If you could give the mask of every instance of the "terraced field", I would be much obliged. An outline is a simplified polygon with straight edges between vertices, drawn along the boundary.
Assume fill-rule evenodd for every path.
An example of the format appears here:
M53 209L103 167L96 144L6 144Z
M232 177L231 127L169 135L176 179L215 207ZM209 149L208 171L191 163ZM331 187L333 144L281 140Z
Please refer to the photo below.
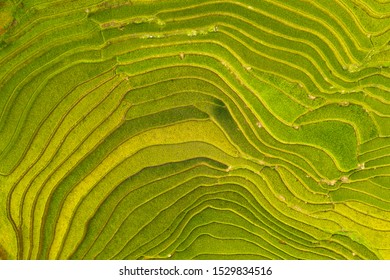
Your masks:
M98 1L94 0L27 0L23 1L0 1L0 258L5 259L390 259L390 0L187 0Z

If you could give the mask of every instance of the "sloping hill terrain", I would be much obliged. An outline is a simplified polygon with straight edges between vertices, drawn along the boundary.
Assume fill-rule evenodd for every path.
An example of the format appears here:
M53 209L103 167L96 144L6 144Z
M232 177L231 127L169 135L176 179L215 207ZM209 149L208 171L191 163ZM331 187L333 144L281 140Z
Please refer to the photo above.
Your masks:
M25 0L0 2L0 259L390 259L390 2L385 0L322 0L318 1L248 0L158 0L106 1Z

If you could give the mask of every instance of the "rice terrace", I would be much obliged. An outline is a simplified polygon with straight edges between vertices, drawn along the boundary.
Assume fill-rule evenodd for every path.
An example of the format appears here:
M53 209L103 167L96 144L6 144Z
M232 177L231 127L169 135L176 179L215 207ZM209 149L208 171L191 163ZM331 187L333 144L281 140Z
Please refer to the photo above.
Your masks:
M129 1L63 0L34 0L18 1L2 0L0 4L0 259L290 259L390 259L390 0L133 0Z

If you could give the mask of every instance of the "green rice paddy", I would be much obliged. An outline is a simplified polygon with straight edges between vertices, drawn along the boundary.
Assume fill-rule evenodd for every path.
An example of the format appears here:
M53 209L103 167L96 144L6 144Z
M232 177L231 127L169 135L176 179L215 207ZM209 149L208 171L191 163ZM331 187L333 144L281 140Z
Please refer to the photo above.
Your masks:
M390 0L293 0L167 0L95 1L37 0L13 1L0 1L0 259L390 259Z

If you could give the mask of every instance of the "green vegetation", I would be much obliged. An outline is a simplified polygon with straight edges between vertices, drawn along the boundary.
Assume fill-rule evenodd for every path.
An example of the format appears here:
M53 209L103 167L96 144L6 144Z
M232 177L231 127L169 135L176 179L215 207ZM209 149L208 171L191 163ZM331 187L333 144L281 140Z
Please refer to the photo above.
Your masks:
M390 259L390 30L390 2L373 0L310 1L254 0L166 0L71 1L27 0L23 1L0 1L0 259Z

